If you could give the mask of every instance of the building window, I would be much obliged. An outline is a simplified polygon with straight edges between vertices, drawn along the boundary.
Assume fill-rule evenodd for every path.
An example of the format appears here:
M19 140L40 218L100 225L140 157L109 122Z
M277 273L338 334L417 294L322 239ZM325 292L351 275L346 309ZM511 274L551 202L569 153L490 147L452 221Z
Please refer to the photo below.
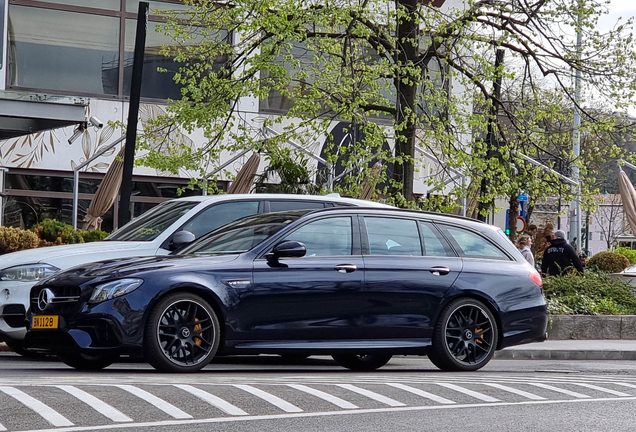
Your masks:
M110 97L124 100L129 96L136 28L136 20L139 0L74 0L58 1L48 0L37 2L29 0L11 0L9 7L9 38L7 88L33 90L63 94ZM179 99L181 95L180 86L173 81L174 73L183 65L159 53L161 46L171 44L171 38L155 31L163 19L154 13L159 10L186 11L189 7L173 0L150 1L150 13L146 39L142 84L142 97L149 99ZM158 67L168 71L159 73Z

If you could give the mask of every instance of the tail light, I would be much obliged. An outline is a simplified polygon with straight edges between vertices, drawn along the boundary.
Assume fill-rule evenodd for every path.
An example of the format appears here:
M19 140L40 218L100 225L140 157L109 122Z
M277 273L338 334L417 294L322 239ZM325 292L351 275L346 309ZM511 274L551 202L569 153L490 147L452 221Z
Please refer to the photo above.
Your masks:
M535 270L533 270L529 275L529 279L538 286L542 288L543 286L541 275Z

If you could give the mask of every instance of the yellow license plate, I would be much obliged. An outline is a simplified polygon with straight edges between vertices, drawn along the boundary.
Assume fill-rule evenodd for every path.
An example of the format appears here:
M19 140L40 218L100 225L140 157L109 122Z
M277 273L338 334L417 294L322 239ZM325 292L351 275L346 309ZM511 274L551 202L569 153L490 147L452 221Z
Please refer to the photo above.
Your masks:
M49 316L45 315L40 316L32 316L31 329L57 329L58 327L59 317L54 315Z

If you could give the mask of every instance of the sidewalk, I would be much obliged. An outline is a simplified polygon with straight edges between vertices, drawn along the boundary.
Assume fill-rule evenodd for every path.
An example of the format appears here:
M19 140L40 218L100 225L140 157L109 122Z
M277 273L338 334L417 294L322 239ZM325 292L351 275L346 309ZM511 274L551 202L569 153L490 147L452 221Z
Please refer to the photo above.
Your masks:
M543 360L636 360L636 340L549 340L544 342L521 345L507 348L495 353L495 359L513 359L526 360L530 359ZM0 352L9 350L5 343L0 343Z
M636 340L548 340L544 342L534 343L511 347L496 352L494 359L530 359L545 360L549 359L560 360L636 360Z

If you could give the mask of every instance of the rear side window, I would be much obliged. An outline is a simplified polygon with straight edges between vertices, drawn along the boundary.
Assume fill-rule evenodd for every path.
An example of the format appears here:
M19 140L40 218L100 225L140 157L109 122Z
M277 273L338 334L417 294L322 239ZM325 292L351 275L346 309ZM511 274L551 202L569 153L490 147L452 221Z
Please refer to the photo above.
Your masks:
M220 227L240 218L258 213L259 201L236 201L232 202L220 203L209 207L198 214L185 224L182 229L192 232L197 238Z
M371 255L391 255L422 256L422 251L419 232L416 221L412 220L391 218L375 217L364 217L368 236Z
M325 208L325 203L320 201L316 201L290 200L278 200L274 201L270 201L270 212L277 212L293 210L310 209L320 209Z
M449 237L454 246L457 248L461 256L472 258L478 258L499 259L510 260L510 258L496 246L488 240L481 236L473 232L459 228L444 226L442 229Z
M446 241L435 227L431 223L422 222L420 225L423 241L423 250L425 256L441 257L450 256L455 256L455 255Z

